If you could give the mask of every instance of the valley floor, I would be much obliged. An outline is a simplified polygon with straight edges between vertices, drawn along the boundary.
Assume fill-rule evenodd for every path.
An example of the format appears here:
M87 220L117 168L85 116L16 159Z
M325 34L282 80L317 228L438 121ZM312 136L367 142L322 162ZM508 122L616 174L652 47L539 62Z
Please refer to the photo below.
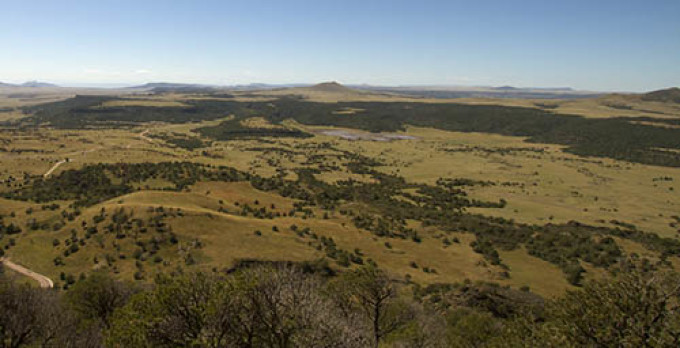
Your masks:
M679 168L652 166L603 158L583 157L564 152L562 146L525 142L525 138L490 134L454 132L410 126L406 131L379 135L336 127L302 125L288 120L283 125L316 135L309 138L274 138L209 141L187 149L172 140L200 138L195 129L219 124L222 120L177 124L152 123L130 128L65 130L42 127L28 130L4 129L0 132L0 179L5 193L20 190L29 177L57 178L64 173L95 164L189 162L212 167L226 166L264 178L277 177L292 183L300 179L301 170L312 170L317 181L330 185L377 182L375 174L354 170L351 158L358 156L376 161L372 168L378 173L402 178L409 184L437 186L440 179L458 179L468 199L481 202L504 202L498 205L464 207L463 211L530 225L561 225L574 221L596 227L632 229L676 240L680 232ZM308 212L288 215L299 207L302 200L255 188L250 183L200 180L178 190L167 190L171 183L161 177L151 177L133 185L134 192L75 209L68 208L74 201L38 202L0 198L0 214L5 225L14 224L24 231L0 239L8 258L46 276L31 273L45 287L53 278L59 287L81 274L104 268L124 279L150 280L154 274L179 268L224 269L243 259L306 261L328 257L328 238L341 256L371 260L400 278L426 284L471 280L490 281L517 287L527 286L543 296L557 295L572 287L563 274L564 268L530 253L525 246L497 250L502 264L494 264L474 247L476 236L465 231L452 231L416 220L405 220L404 227L423 237L417 244L407 239L381 237L355 224L353 215L342 214L343 209L380 215L378 208L347 200L331 210L318 206L307 206ZM127 235L143 233L134 220L162 222L162 230L175 234L178 242L169 243L159 232L151 254L149 243L141 246L136 238L119 239L101 234L102 227L121 211L130 216ZM663 255L638 241L617 237L616 244L627 254L636 254L655 262L663 258L676 266L680 260L676 255ZM423 194L415 189L405 189L389 199L411 203ZM602 277L605 270L581 259L587 280ZM111 177L112 184L124 184L126 179ZM265 127L266 121L255 119L250 123ZM63 217L71 211L78 212L71 220ZM100 233L86 231L94 226Z

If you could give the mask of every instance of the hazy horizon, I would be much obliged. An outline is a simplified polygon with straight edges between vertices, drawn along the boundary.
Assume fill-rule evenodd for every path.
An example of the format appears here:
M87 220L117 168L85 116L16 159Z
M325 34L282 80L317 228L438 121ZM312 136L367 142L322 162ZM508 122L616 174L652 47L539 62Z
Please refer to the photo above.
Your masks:
M138 87L149 84L159 84L164 83L181 85L181 84L206 86L219 88L240 87L263 85L269 87L292 87L313 86L317 84L328 83L338 83L344 86L357 87L363 86L374 88L426 88L457 89L466 90L464 89L511 87L519 89L572 89L573 91L588 92L629 92L634 93L632 91L612 90L583 90L574 88L570 86L528 86L506 85L446 84L426 84L422 83L406 84L379 84L357 83L347 83L335 80L304 82L294 82L272 83L256 81L243 83L221 84L200 83L181 81L167 81L163 80L132 83L123 83L117 82L107 83L93 82L89 83L85 82L66 82L60 83L39 79L34 79L30 80L18 80L14 81L4 80L0 80L0 83L5 83L22 87L22 83L35 82L53 84L58 87L69 88L94 88L113 89Z
M560 4L535 1L464 3L457 1L426 1L416 4L404 1L322 3L307 1L273 2L237 2L204 1L194 2L130 1L66 2L34 1L27 3L12 2L4 5L0 31L7 53L0 56L0 82L12 83L38 80L65 86L127 86L155 82L189 83L219 85L314 83L326 81L383 86L443 85L452 86L570 87L578 90L639 92L677 86L680 79L680 20L680 4L676 1L650 1L643 3L622 3L618 1L599 1L595 3L579 0Z

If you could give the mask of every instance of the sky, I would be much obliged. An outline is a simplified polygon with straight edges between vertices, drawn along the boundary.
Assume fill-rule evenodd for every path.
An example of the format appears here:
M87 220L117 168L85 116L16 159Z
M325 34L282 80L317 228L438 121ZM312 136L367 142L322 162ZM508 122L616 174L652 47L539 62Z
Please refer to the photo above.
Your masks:
M13 83L37 80L72 86L97 85L125 85L163 81L226 85L256 83L310 83L336 81L347 84L398 85L436 85L550 87L567 87L598 91L645 91L680 85L680 0L619 0L465 1L451 0L375 1L333 0L299 1L118 0L67 1L0 0L0 81Z

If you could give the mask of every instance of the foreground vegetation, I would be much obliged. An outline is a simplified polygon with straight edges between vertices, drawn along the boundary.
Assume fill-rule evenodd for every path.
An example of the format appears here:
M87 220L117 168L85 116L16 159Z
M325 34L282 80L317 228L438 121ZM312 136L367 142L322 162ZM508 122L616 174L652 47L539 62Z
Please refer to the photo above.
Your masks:
M3 347L43 346L76 347L353 347L516 347L537 346L596 347L604 346L675 347L680 340L680 316L677 311L680 279L676 273L643 273L631 263L621 265L620 272L608 280L590 283L582 290L568 292L564 297L546 302L531 293L481 283L437 284L425 288L393 281L385 272L370 266L336 275L321 263L258 265L241 266L227 273L174 273L157 277L152 287L141 287L116 281L101 273L93 273L65 293L37 289L15 283L3 274L0 283L0 342Z

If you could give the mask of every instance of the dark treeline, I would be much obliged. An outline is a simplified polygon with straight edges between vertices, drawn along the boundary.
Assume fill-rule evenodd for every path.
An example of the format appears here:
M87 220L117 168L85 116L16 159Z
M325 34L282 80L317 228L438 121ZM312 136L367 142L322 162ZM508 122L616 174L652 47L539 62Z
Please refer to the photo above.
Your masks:
M167 143L177 147L185 149L191 151L202 148L209 147L212 143L208 141L205 141L198 137L193 137L176 134L171 135L163 134L159 135L152 135L149 137L160 139Z
M526 290L516 290L488 283L433 284L425 287L395 280L378 268L367 266L335 275L322 271L327 267L318 264L266 266L250 262L225 272L200 273L179 271L157 276L153 284L144 287L117 281L102 273L94 273L79 281L67 291L43 290L16 283L0 273L0 347L393 347L435 348L454 347L676 347L680 339L680 326L678 273L641 273L632 262L622 264L610 279L588 283L583 290L570 291L560 298L545 300Z
M133 126L140 123L157 121L173 123L183 123L217 119L226 117L237 112L243 113L244 109L242 103L203 100L199 101L187 101L188 107L160 107L126 106L102 107L103 102L114 100L120 100L120 98L101 96L77 96L73 98L57 102L28 107L23 111L34 114L24 121L30 122L45 123L57 128L75 129L97 127L110 127Z
M447 104L359 102L349 102L333 104L302 102L294 100L282 99L269 105L252 104L258 111L275 123L290 118L303 124L320 125L329 125L361 129L373 132L393 131L402 130L405 125L421 126L453 131L470 132L481 132L517 136L528 136L530 142L567 145L569 151L579 155L607 157L641 163L668 166L680 166L680 157L677 153L663 151L658 149L680 149L680 129L667 128L631 123L627 118L599 119L590 119L578 116L558 115L543 110L514 107ZM354 115L338 115L333 112L341 108L349 108L365 110Z
M179 123L219 119L233 114L236 118L216 126L201 128L201 133L216 139L225 140L246 137L269 136L283 136L304 137L305 133L290 129L277 130L241 127L238 121L248 117L261 116L276 124L288 119L293 119L302 124L346 127L378 132L403 130L405 125L432 127L445 130L467 132L481 132L515 136L526 136L530 142L567 145L567 151L578 155L606 157L647 164L680 167L680 155L676 152L663 149L680 150L680 129L642 124L631 121L641 121L669 123L663 119L645 118L632 119L625 118L591 119L578 116L558 115L545 110L503 106L419 103L354 102L330 103L319 103L302 101L294 98L284 98L269 102L238 102L227 99L223 101L187 101L188 107L145 107L141 106L101 107L102 103L113 97L79 96L69 100L27 108L24 112L35 113L23 122L46 123L59 128L114 127L134 125L144 122L158 121ZM361 110L355 114L337 114L337 110L349 108Z
M184 189L200 180L239 181L248 180L249 175L231 168L225 167L213 168L199 164L188 162L162 162L160 163L125 163L89 165L79 169L70 169L48 178L40 176L31 177L23 183L21 188L3 193L4 198L19 200L28 200L38 202L48 202L58 200L74 200L74 206L88 206L135 191L132 184L138 184L150 179L162 179L170 182L165 189L179 191ZM112 178L118 179L119 183L113 183Z
M260 128L243 126L238 119L221 122L219 125L215 126L198 128L197 131L203 135L214 139L221 140L248 139L255 139L263 137L288 137L305 138L312 137L312 135L297 129L293 129L282 127Z

